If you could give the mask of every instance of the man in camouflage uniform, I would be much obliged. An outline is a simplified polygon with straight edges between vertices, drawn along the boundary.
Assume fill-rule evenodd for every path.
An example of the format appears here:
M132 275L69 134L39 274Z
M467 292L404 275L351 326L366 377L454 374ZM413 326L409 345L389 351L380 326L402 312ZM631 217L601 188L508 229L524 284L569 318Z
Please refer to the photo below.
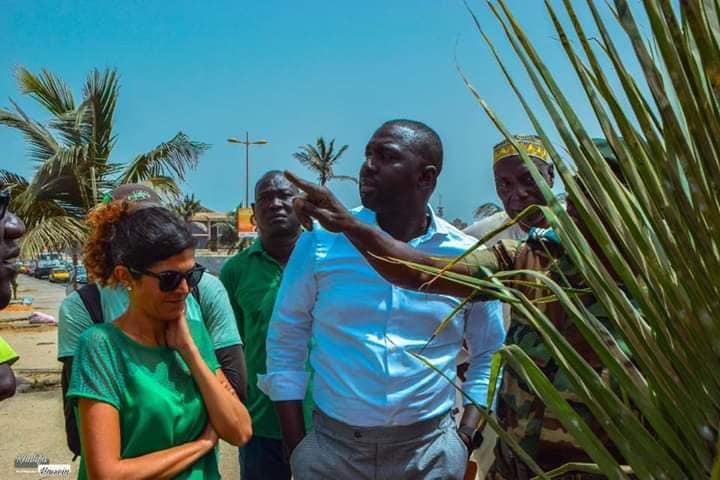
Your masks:
M344 233L378 272L388 281L404 288L456 296L464 298L477 293L473 288L440 278L381 258L390 258L442 268L452 259L430 258L406 244L393 239L379 230L356 220L327 189L306 182L286 173L289 179L306 193L306 197L295 200L295 208L306 227L311 229L310 217L315 218L326 230ZM506 369L497 400L497 415L500 423L546 472L569 462L591 462L589 456L581 449L555 416L514 370ZM556 281L567 279L574 288L582 287L581 279L563 250L556 235L549 229L531 229L526 240L502 240L489 249L478 249L452 268L456 273L485 277L484 271L495 272L526 269L546 273ZM506 344L519 346L532 358L562 395L583 418L603 442L616 454L605 433L586 407L573 392L566 374L558 367L537 331L518 312L513 312L511 324L507 334ZM574 348L603 378L607 378L600 360L558 302L543 302L538 305ZM496 461L487 477L493 480L522 480L534 476L504 442L499 442L496 451ZM548 289L523 283L518 288L530 301L548 296ZM604 316L601 306L588 293L582 302L601 321ZM607 143L603 140L597 142L615 172L619 171ZM555 478L568 479L591 479L604 477L586 474L571 474ZM517 279L534 282L531 277Z
M513 436L544 471L551 470L569 462L592 462L589 456L579 447L560 421L513 369L506 369L497 400L497 417L502 427ZM481 267L494 272L525 269L548 273L551 279L560 283L563 276L576 288L583 286L579 276L552 231L531 229L529 239L525 241L502 241L489 250L473 254L468 260L469 272L477 275ZM607 437L587 408L573 392L568 376L560 369L537 331L517 311L513 310L512 321L506 337L506 345L517 345L536 363L563 397L586 422L606 445L610 446ZM607 375L599 359L570 318L569 319L558 301L536 304L572 346L604 379ZM492 480L529 479L535 475L519 460L506 443L499 441L495 451L496 460L487 477ZM534 287L523 284L517 288L531 301L550 295L550 291L541 287ZM584 304L602 320L603 310L591 295L585 295ZM573 474L558 478L587 479L599 477L586 474ZM520 275L517 279L533 283L532 277Z

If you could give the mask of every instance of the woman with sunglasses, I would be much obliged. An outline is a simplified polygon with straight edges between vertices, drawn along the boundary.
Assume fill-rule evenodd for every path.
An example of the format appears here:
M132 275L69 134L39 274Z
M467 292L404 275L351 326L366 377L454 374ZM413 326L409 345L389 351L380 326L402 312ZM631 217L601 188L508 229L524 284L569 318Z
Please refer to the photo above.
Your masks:
M91 234L85 248L85 264L89 274L102 284L123 285L129 292L128 310L113 322L96 325L83 333L80 338L67 397L74 402L78 413L82 455L78 478L142 479L157 478L204 479L220 478L215 450L219 437L236 446L243 446L251 436L251 419L220 369L208 334L198 312L186 307L186 297L202 277L204 269L194 262L194 240L186 224L172 212L157 206L130 208L127 201L107 203L90 213Z

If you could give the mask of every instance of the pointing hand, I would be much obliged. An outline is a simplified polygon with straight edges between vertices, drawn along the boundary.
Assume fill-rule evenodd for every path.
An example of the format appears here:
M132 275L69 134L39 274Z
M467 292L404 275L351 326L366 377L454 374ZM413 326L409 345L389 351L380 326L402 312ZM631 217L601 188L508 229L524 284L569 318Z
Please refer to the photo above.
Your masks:
M293 205L297 216L304 227L312 231L312 218L316 219L326 230L333 232L343 232L353 221L352 215L332 193L326 188L299 178L289 171L284 171L285 177L305 194L294 198Z

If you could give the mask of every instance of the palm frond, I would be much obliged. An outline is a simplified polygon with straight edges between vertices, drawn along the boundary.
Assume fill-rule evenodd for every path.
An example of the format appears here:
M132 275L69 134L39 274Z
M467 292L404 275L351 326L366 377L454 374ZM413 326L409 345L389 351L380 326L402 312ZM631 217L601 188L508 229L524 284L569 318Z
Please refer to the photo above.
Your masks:
M9 186L12 188L25 188L28 184L28 180L23 176L10 171L4 169L0 169L0 184L5 186Z
M627 35L630 47L620 48L593 0L585 0L606 58L598 58L572 0L561 0L569 29L550 0L544 4L562 48L602 130L617 158L625 180L620 182L593 142L587 125L549 67L504 0L487 2L577 169L559 154L533 107L470 7L468 11L535 130L542 139L580 217L578 223L567 214L524 149L459 68L462 80L503 136L515 146L549 205L541 210L561 240L565 253L607 317L607 326L578 297L537 271L505 272L482 279L460 276L439 269L435 273L512 304L516 314L533 327L579 397L628 465L608 455L599 435L583 427L563 402L562 394L518 347L502 349L505 357L596 463L588 468L615 478L626 478L630 471L639 478L707 478L720 472L720 372L706 367L719 363L720 311L720 149L720 20L720 2L707 0L680 3L644 1L630 7L628 0L614 0L614 16ZM535 304L510 287L518 273L543 283L606 369L612 381L609 385ZM633 13L642 7L653 38L648 41ZM628 56L640 64L640 76L628 70ZM552 472L565 472L580 465L568 465ZM610 73L619 80L620 89L615 89ZM426 266L408 265L432 273ZM651 53L648 42L657 46Z
M20 132L28 142L30 158L41 163L52 157L59 150L59 145L48 129L38 123L31 120L15 101L9 100L15 109L15 113L8 110L0 109L0 124L14 129Z
M300 147L300 151L292 155L302 164L317 173L319 183L324 186L328 180L335 178L342 180L349 180L356 181L354 178L346 176L335 176L333 170L333 166L345 152L349 146L342 146L338 152L334 152L335 139L333 139L327 144L322 136L316 140L316 145L307 144Z
M334 139L332 140L330 151L331 157L329 161L330 164L335 164L340 158L345 153L349 146L347 145L342 146L338 151L333 154L333 149L332 147L334 143Z
M180 199L182 192L175 179L169 176L158 176L146 179L143 183L154 189L163 199L164 203L169 204L175 203Z
M40 103L49 111L55 115L62 115L75 109L75 103L73 95L71 91L64 81L47 70L43 68L38 75L32 73L26 68L21 66L17 69L16 76L17 82L21 92L26 95L29 95Z
M328 180L333 180L350 181L356 184L360 183L356 180L358 179L352 176L336 175L331 175Z
M316 140L317 149L316 149L318 157L322 159L326 159L327 157L327 153L328 149L325 142L324 138L320 137ZM330 145L330 150L332 147L332 146L331 147Z
M293 154L294 159L295 158L302 164L313 170L317 171L323 168L322 162L321 158L318 153L312 145L300 146L301 151Z
M46 217L42 222L36 223L27 228L26 232L20 243L21 255L25 257L35 257L40 253L49 249L54 250L62 250L76 247L84 242L87 234L86 224L74 217L62 215Z
M17 197L22 194L26 189L28 185L28 180L22 176L4 169L0 169L0 188L10 187L11 197L10 209L16 212L21 205Z
M138 183L154 177L172 176L184 181L186 170L196 168L199 157L209 148L208 144L193 141L181 131L169 141L161 144L149 152L139 155L135 159L125 166L116 183Z
M116 138L112 135L114 114L119 91L119 83L116 69L107 69L101 73L98 69L94 69L89 75L83 90L83 96L88 101L92 119L92 134L93 158L105 161L109 158Z
M49 127L54 130L57 131L66 144L91 144L93 140L93 127L92 123L93 119L91 104L92 99L86 98L76 109L58 114L49 121Z

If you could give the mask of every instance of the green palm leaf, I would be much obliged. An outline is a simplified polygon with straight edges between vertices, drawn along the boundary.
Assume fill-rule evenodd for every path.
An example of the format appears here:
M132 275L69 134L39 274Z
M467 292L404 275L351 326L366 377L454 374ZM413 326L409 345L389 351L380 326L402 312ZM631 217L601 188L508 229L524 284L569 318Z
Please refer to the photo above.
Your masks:
M64 81L47 70L43 68L37 76L24 67L19 67L16 73L17 80L21 93L29 95L36 100L49 111L55 115L60 115L75 110L75 103L73 95L71 91Z
M171 175L182 181L188 169L194 169L201 154L210 147L206 144L192 141L188 136L181 132L170 140L161 144L149 152L139 155L125 166L119 178L117 183L132 183L141 182L151 178Z
M333 167L347 150L348 145L342 146L339 150L335 151L335 139L331 140L327 145L323 137L319 137L316 141L316 145L307 144L298 148L301 150L293 154L293 157L299 161L300 163L316 173L318 177L318 181L321 185L325 185L330 180L340 180L358 182L354 177L334 174Z
M560 238L568 256L607 315L610 324L607 329L575 293L537 272L521 272L546 286L580 332L619 386L617 391L605 384L538 308L514 289L516 272L505 272L477 279L414 264L407 265L475 288L479 296L504 299L541 335L552 356L629 465L625 467L609 456L592 432L578 424L551 383L520 350L503 349L503 355L553 411L560 414L565 427L592 457L596 464L569 464L549 473L556 475L573 471L593 471L620 478L631 472L639 478L712 478L719 476L720 372L707 366L720 364L720 300L720 164L720 3L714 0L680 2L679 7L668 0L645 0L631 6L626 0L614 0L616 18L624 30L631 48L620 46L621 39L610 34L594 0L585 0L598 34L599 50L591 44L587 26L577 16L578 2L561 0L562 10L548 0L544 2L564 52L602 130L618 159L626 184L620 183L594 144L584 122L504 0L488 3L525 72L577 170L558 152L530 103L469 6L471 17L546 148L585 227L581 230L568 216L522 147L515 145L549 204L542 210ZM459 67L463 81L504 137L513 142L513 136ZM634 15L643 8L656 50L652 52ZM641 67L641 76L628 71L628 57L633 55Z
M90 71L82 90L82 101L76 105L71 90L60 78L45 69L36 75L21 66L17 72L18 85L21 92L41 105L50 115L49 120L43 123L30 119L17 103L11 100L13 110L0 110L0 124L18 131L27 139L30 158L36 162L34 175L29 181L18 175L0 170L0 180L13 186L13 208L24 220L28 231L22 245L23 255L32 256L49 248L77 247L86 237L84 221L88 211L98 203L103 193L119 183L145 182L157 189L160 194L171 201L180 195L178 183L184 179L187 171L196 167L199 158L208 148L207 144L196 142L181 133L147 153L136 156L130 163L117 163L110 160L116 138L113 132L113 119L119 93L118 75L114 69Z

